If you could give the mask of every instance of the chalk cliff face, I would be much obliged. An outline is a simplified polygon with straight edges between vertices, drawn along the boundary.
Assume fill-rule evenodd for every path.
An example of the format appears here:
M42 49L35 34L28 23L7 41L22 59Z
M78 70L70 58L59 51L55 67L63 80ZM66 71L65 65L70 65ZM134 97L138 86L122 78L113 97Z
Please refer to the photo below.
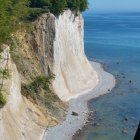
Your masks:
M85 55L84 50L84 44L83 37L84 33L83 24L83 20L82 15L77 16L69 10L68 10L58 17L48 13L41 16L33 23L34 27L33 31L23 31L16 34L16 38L17 37L22 47L18 48L17 54L19 55L18 60L16 60L16 66L12 61L9 53L8 46L3 54L7 53L10 58L9 63L9 68L11 72L11 78L5 81L5 87L7 95L7 103L5 107L0 110L0 140L28 140L41 139L44 128L48 126L56 124L55 119L48 113L46 114L36 105L27 100L26 98L21 95L21 83L30 81L30 73L33 76L37 74L44 74L47 76L52 73L55 74L55 79L53 82L53 88L54 92L58 95L61 100L66 101L70 99L75 98L80 95L92 89L96 86L98 82L98 78L96 73L91 66L88 61ZM4 64L0 64L2 68ZM58 108L59 106L57 103L56 105ZM57 109L57 115L59 112ZM61 112L59 116L62 116Z
M98 81L97 75L90 64L89 63L85 55L84 50L84 23L82 15L76 16L75 13L74 13L69 10L68 10L58 17L55 17L51 14L43 14L35 23L35 29L37 29L33 32L34 36L33 40L29 42L33 42L35 43L30 45L32 46L35 44L37 52L38 52L40 63L44 64L43 65L43 68L46 74L50 73L50 72L55 74L55 79L53 83L53 88L56 94L64 101L68 101L69 99L77 97L78 95L90 90L95 87Z
M75 14L68 10L68 11L64 12L64 14L55 19L55 34L56 34L54 42L54 56L53 71L56 76L54 83L53 82L54 89L57 94L62 100L66 101L74 97L74 98L80 95L86 91L90 90L95 87L98 81L97 75L89 63L85 55L84 50L84 30L83 26L84 24L82 15L76 16L75 15Z
M2 108L0 110L0 140L27 140L42 139L43 134L44 130L48 125L53 124L51 125L56 124L54 118L52 118L50 114L44 113L41 110L38 106L32 103L25 98L21 95L21 80L18 72L16 66L11 59L8 46L7 45L1 55L2 57L0 61L0 68L4 68L7 65L9 69L10 75L9 79L5 80L4 81L4 85L3 89L7 95L6 94L7 101L6 105ZM8 62L7 64L7 60L8 58Z

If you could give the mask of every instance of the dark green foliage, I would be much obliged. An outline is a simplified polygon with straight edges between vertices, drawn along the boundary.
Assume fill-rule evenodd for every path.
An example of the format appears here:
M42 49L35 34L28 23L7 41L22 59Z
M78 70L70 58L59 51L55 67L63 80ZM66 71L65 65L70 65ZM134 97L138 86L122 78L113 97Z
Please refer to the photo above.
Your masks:
M87 0L80 0L80 6L79 10L82 12L86 10L88 8L88 4Z
M63 12L66 8L71 8L69 9L78 11L82 12L84 11L88 8L88 4L87 0L30 0L30 7L34 8L34 7L38 8L42 8L47 7L47 9L51 10L49 11L55 14L56 15L58 15Z
M67 0L68 9L69 8L72 10L76 10L81 12L85 11L88 7L88 3L87 0Z
M28 12L27 7L28 3L27 0L0 0L0 43L4 43L8 41L6 40L9 40L11 33L17 29L20 25L20 21L26 16Z
M3 94L3 87L4 79L8 79L10 77L9 70L8 69L4 69L0 68L0 77L1 81L0 86L0 108L4 106L6 103L6 99L4 95Z
M51 83L54 78L54 75L52 75L47 77L43 76L39 76L34 79L33 82L28 85L26 85L22 86L22 89L24 93L24 94L28 95L26 94L32 94L33 95L37 93L43 89L44 90L49 93L51 93Z
M3 95L1 91L0 94L0 108L4 106L6 103L6 99Z
M0 108L3 107L6 103L6 99L4 95L3 94L3 90L4 80L9 78L10 76L9 70L7 68L8 60L7 58L7 62L6 65L4 69L2 68L0 68L0 82L1 80L0 85Z
M88 4L87 0L0 0L0 44L4 43L8 43L11 37L11 33L17 30L22 25L22 21L30 20L34 20L35 19L43 13L49 11L58 16L60 14L66 9L69 8L69 9L78 11L82 12L87 9L88 5Z
M22 94L27 98L32 99L33 102L38 103L36 102L40 101L46 104L47 103L58 100L60 99L53 93L51 89L52 85L52 80L56 77L53 75L51 75L47 77L45 76L39 76L35 78L34 78L33 82L29 83L31 84L25 85L27 84L22 84Z
M10 77L9 70L8 69L4 69L4 70L0 68L0 79L4 78L2 79L8 79Z
M65 0L51 0L51 4L50 11L56 15L58 15L64 11L67 6L67 1Z
M27 18L26 19L30 21L32 21L36 19L38 17L43 13L48 12L44 9L40 8L31 8L27 11L29 12Z
M80 5L80 1L78 0L70 0L66 1L68 2L68 8L72 9L70 10L74 10L77 9L75 10L79 9Z
M50 6L50 0L30 0L30 7L34 7L41 8L45 6Z

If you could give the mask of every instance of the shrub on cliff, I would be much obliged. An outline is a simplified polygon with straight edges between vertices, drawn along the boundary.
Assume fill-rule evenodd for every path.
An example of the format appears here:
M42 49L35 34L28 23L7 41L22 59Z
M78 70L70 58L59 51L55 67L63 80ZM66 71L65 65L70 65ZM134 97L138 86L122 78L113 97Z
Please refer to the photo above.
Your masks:
M4 84L4 80L9 78L10 77L9 70L7 68L8 62L8 58L6 64L6 65L4 69L2 68L0 68L0 108L4 106L6 103L6 98L4 94L4 89L3 88ZM0 59L2 60L1 57ZM0 55L1 55L1 54L0 53Z
M0 91L0 108L2 108L6 103L6 99Z
M51 12L56 15L58 15L63 12L63 11L67 6L67 1L65 0L30 0L30 7L34 8L38 7L36 8L42 8L50 10L50 12Z
M27 14L28 13L27 8L28 1L26 0L0 0L0 43L4 43L8 41L10 37L10 34L18 28L20 24L19 24L20 22Z
M46 94L52 93L51 87L52 85L52 81L53 81L55 77L53 74L47 77L45 76L40 75L42 76L38 76L32 80L34 81L32 82L28 85L22 85L22 91L23 95L28 96L35 96L36 94L41 92L41 90L45 90L44 91L48 93Z
M50 10L53 14L58 15L63 12L66 8L68 8L72 10L76 10L81 12L85 11L88 7L88 3L87 0L30 0L30 7L35 8L35 7L40 8L46 8Z
M30 7L36 7L41 8L45 6L50 6L50 0L30 0Z
M7 43L7 41L9 41L11 33L15 31L20 27L23 20L25 21L25 19L34 19L44 12L48 11L48 10L54 14L57 15L61 14L64 10L68 8L72 10L80 11L82 12L86 10L88 6L88 4L87 0L0 0L0 44L3 43Z
M85 11L88 7L88 3L87 0L67 0L68 9L69 8L72 10L77 10L81 12Z
M58 15L64 11L64 10L67 6L67 1L65 0L51 0L51 2L50 11L56 15Z
M82 12L86 10L88 8L88 4L87 0L80 0L80 5L79 10Z

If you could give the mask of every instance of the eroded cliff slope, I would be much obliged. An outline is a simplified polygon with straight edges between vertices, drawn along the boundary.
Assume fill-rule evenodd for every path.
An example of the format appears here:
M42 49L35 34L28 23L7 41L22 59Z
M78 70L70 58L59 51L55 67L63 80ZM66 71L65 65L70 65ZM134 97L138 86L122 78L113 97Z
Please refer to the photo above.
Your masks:
M0 140L20 140L24 139L28 140L41 139L44 129L49 126L54 125L63 120L67 106L63 101L67 101L80 95L92 89L96 86L98 82L98 78L96 73L91 66L88 61L85 55L84 50L84 44L83 37L84 33L83 24L83 19L81 14L77 15L69 10L68 10L58 17L56 17L52 14L48 13L42 15L32 24L30 29L22 29L14 34L14 38L13 42L16 47L11 52L12 60L7 46L6 49L9 57L9 68L11 72L11 77L5 81L4 85L6 88L7 105L4 108L0 109ZM33 85L36 81L37 77L41 77L43 76L47 77L53 74L55 77L51 86L51 92L48 92L41 88L35 89ZM12 58L14 61L13 63Z
M3 90L5 94L7 102L5 106L4 107L0 109L0 139L3 140L27 140L42 139L43 133L45 128L48 126L57 124L57 120L50 115L52 114L43 111L43 109L37 105L29 101L21 95L21 80L18 72L16 66L11 59L8 46L4 46L4 51L1 53L0 68L4 68L7 65L8 68L10 73L10 77L6 80L4 80L4 85Z
M34 50L34 55L38 58L39 62L40 63L37 63L46 75L52 73L56 76L53 82L53 87L54 91L63 101L67 101L72 98L77 96L95 87L98 81L98 78L96 73L93 69L86 57L84 51L84 23L82 15L80 13L77 17L74 12L72 12L68 10L58 17L53 16L55 15L49 14L44 14L40 17L39 17L37 21L34 22L34 28L32 32L25 35L26 37L26 41L21 44L25 44Z
M84 51L84 23L82 15L80 13L77 17L75 13L74 13L69 10L60 15L55 21L55 34L56 34L54 42L54 56L53 71L56 76L53 85L55 92L62 100L67 101L72 98L74 98L89 90L93 89L96 85L98 81L98 78L96 73L93 69L86 57Z

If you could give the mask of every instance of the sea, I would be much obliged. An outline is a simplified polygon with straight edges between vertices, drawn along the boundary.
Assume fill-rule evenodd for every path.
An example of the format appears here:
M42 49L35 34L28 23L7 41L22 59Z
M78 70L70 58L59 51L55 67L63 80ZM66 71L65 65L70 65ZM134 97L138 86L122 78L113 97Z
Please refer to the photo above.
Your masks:
M85 52L90 61L96 61L102 64L105 70L111 73L115 76L116 80L116 85L110 93L93 100L89 101L89 108L91 111L95 111L93 120L91 119L89 124L73 137L74 140L133 140L137 128L140 120L140 13L137 12L133 13L103 13L87 12L83 14L85 22L85 38L84 36L85 44Z

